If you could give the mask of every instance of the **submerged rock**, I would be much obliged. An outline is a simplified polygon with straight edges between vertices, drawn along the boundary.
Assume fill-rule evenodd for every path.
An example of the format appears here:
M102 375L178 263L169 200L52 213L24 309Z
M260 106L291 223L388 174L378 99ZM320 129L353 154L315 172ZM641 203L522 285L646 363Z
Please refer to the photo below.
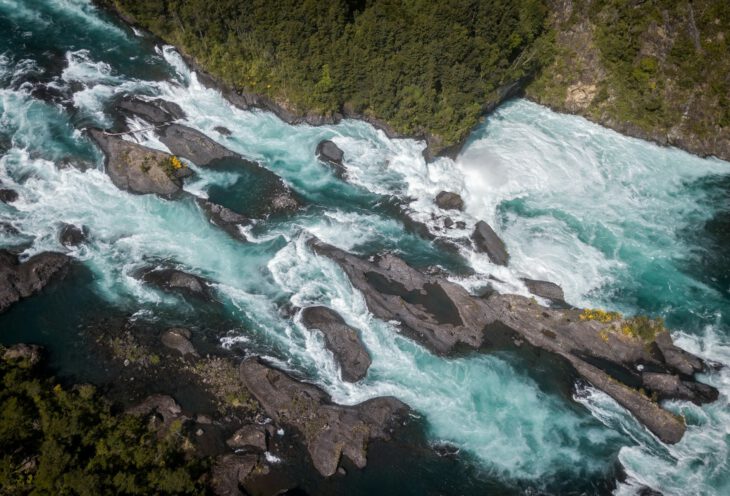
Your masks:
M340 315L328 308L319 306L305 308L302 313L302 320L305 326L310 329L317 329L324 334L326 346L333 354L340 367L343 381L354 382L364 378L371 363L371 359L356 330L347 325Z
M345 174L346 170L343 163L344 152L333 142L329 140L322 140L317 146L315 153L318 159L325 163L329 164L337 177L343 178Z
M213 128L215 131L224 136L231 136L232 132L227 128L223 126L217 126Z
M22 299L38 293L50 282L54 279L64 277L71 259L63 253L45 252L35 255L23 263L19 263L18 257L6 250L0 250L0 313L4 312L13 304Z
M207 282L201 277L176 269L170 268L153 268L143 272L141 276L142 280L166 291L179 292L186 296L191 296L211 301L212 297Z
M162 344L167 347L178 351L181 355L186 356L186 355L199 356L195 348L190 341L191 334L188 329L180 328L172 328L167 330L162 334L161 339Z
M246 217L227 208L202 198L196 197L196 202L198 205L208 217L212 223L220 227L233 237L242 241L247 241L245 235L241 232L240 227L251 224L251 220Z
M343 406L332 403L330 397L322 390L312 385L296 381L284 373L266 365L255 358L248 358L240 366L240 376L245 385L261 404L269 416L278 424L291 426L300 432L303 437L314 466L323 476L328 477L336 473L341 456L345 456L359 468L365 468L367 447L371 439L389 439L392 429L409 409L405 404L392 397L375 398L353 406Z
M462 211L464 208L464 202L460 195L452 192L442 191L436 196L434 201L437 206L442 209L449 210L458 210Z
M476 225L472 238L478 251L486 253L492 262L498 265L507 266L509 259L509 255L503 242L489 224L483 221L479 221Z
M158 125L168 123L178 119L184 119L186 116L182 109L176 103L161 99L144 100L136 96L126 96L117 103L117 109L126 114L130 114L139 116L149 123Z
M79 227L69 224L63 223L59 235L60 242L65 246L77 246L83 243L87 238L87 231L85 227Z
M106 157L106 171L115 185L120 189L139 194L148 194L152 193L167 198L174 198L179 196L182 190L182 178L190 174L190 170L185 166L173 161L173 157L169 154L126 141L119 136L112 136L99 129L91 129L89 132L93 139L100 146Z
M464 348L483 350L513 347L519 341L522 352L547 352L569 363L576 374L611 396L664 442L673 443L680 439L686 428L683 419L666 411L648 395L655 393L663 398L691 399L697 402L711 401L718 396L716 389L693 380L691 375L704 369L705 365L700 359L674 345L668 332L646 319L626 319L617 314L579 309L542 307L532 299L517 295L503 295L493 292L482 298L472 296L462 287L438 275L427 275L411 267L399 258L389 254L367 261L314 239L308 243L316 253L332 259L346 272L354 287L361 291L371 312L383 321L398 322L401 331L438 353L449 354ZM645 368L661 374L682 376L679 384L675 379L639 373Z

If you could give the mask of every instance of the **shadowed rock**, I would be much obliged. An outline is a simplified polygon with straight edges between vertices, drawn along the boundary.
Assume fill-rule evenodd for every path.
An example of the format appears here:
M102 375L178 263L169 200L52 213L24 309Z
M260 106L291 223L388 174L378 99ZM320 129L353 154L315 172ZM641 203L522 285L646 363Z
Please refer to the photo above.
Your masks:
M190 170L184 166L177 170L173 165L172 156L166 153L148 148L125 140L118 136L111 136L98 129L92 129L88 132L105 154L106 171L113 183L120 189L139 194L148 194L152 193L167 198L175 198L180 195L182 188L182 178L190 175Z
M245 235L241 232L240 227L251 224L251 220L246 217L227 208L202 198L196 197L196 202L198 205L208 217L211 222L224 230L233 237L242 241L247 241Z
M211 486L216 496L242 496L245 494L240 490L239 486L243 484L256 472L260 471L261 466L261 460L258 454L247 454L243 455L233 454L227 454L216 459L211 471Z
M256 425L246 425L235 432L225 443L233 450L248 448L255 448L264 452L267 449L266 432L262 426Z
M18 199L19 195L15 190L9 189L0 189L0 201L6 203L10 203L14 202Z
M640 391L655 392L663 398L689 399L696 402L712 401L718 394L714 388L694 381L691 375L706 368L701 360L674 345L668 331L660 331L649 341L630 331L635 322L617 315L602 314L597 319L580 309L543 307L532 299L517 295L502 295L494 292L484 298L473 297L464 288L436 275L426 275L390 254L367 261L312 238L309 243L316 253L326 256L340 265L356 288L361 291L371 312L382 320L399 322L401 331L438 353L450 354L464 348L487 350L513 346L520 342L522 350L546 351L567 361L578 375L610 395L664 442L678 442L686 428L683 419L666 411ZM668 379L657 380L657 376L643 375L638 371L644 369L663 374L682 376L681 383L674 388Z
M509 256L504 243L490 226L485 221L479 221L476 225L472 238L478 251L486 253L492 262L498 265L506 266L509 260Z
M343 163L344 152L333 142L329 140L322 140L317 146L315 154L319 160L331 166L332 169L337 177L342 178L344 177L346 170Z
M62 253L50 252L44 252L33 256L24 263L20 264L17 256L5 250L0 250L0 313L4 312L13 304L22 299L38 293L53 279L63 277L67 271L71 259Z
M182 409L174 399L168 395L156 394L148 397L139 404L126 410L127 414L138 416L148 416L154 414L159 415L162 419L162 424L160 427L160 433L164 434L171 423L181 417L182 413Z
M121 99L117 105L117 109L124 113L139 116L149 123L158 125L168 123L178 119L185 119L185 114L179 106L175 103L161 99L143 100L141 98L133 96L128 96Z
M523 278L522 280L525 284L530 292L535 295L552 301L553 302L559 304L565 304L563 288L553 282Z
M336 473L341 456L345 456L359 468L365 467L367 446L371 438L389 439L391 430L399 419L408 411L408 407L397 399L390 397L375 398L353 406L334 405L327 394L315 386L295 381L284 373L268 366L255 358L248 358L240 366L240 376L247 388L261 404L265 410L278 424L291 426L301 433L316 469L324 476L330 476Z
M317 329L324 334L326 346L333 354L340 367L343 381L355 382L364 378L371 363L371 359L356 330L347 325L340 315L325 307L317 306L305 308L302 313L302 320L305 326L310 329Z
M165 291L181 293L186 296L190 296L210 300L212 299L207 283L203 278L172 268L152 268L142 273L141 277L143 281L152 284Z
M188 355L197 356L199 355L190 341L191 334L188 329L180 328L172 328L167 330L162 334L161 339L162 344L167 347L178 351L181 355L185 356Z
M447 210L460 210L460 211L464 209L464 204L463 200L460 195L452 192L442 191L435 197L435 203L439 208Z
M79 227L69 224L63 223L59 235L60 242L65 246L77 246L83 243L87 238L87 231L85 227Z
M42 361L44 350L41 346L21 343L8 347L4 352L2 356L3 360L10 361L23 362L23 366L30 368L34 367Z

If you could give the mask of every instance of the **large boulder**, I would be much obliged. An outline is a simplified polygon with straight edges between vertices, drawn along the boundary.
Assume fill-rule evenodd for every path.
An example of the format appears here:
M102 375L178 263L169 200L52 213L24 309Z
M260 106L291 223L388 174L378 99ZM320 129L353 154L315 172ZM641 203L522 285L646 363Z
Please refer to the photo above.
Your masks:
M170 150L175 155L186 158L195 164L201 167L209 166L213 161L229 158L239 158L238 154L221 145L204 134L194 129L178 124L172 124L161 128L159 134L159 138Z
M563 289L557 284L547 281L524 278L522 280L525 284L530 292L535 295L546 299L558 304L566 304L564 297Z
M371 359L356 330L346 324L340 315L328 308L319 306L305 308L302 312L302 321L307 328L320 330L324 336L326 346L333 354L340 367L342 379L349 382L355 382L364 378L371 363Z
M194 297L207 300L211 300L212 296L207 283L203 278L174 268L151 268L141 272L141 278L143 281L153 285L165 291L181 293L186 296Z
M346 170L343 163L344 152L333 142L329 140L322 140L317 146L315 153L316 157L323 162L331 166L336 176L343 178L345 174Z
M170 328L161 335L161 343L168 348L178 351L182 356L191 355L197 357L198 354L195 348L190 341L191 334L189 329L182 328Z
M139 194L155 194L167 198L175 198L181 195L182 188L182 178L190 175L190 170L178 161L176 162L170 154L149 148L124 140L120 136L112 135L98 129L92 129L88 132L105 154L106 171L113 183L120 189Z
M0 202L7 203L11 203L16 201L19 197L18 193L14 190L5 188L6 189L0 189Z
M503 242L489 224L483 221L479 221L476 225L472 236L475 246L478 251L486 253L493 263L498 265L507 266L509 259L509 255Z
M359 468L364 468L366 464L367 446L372 439L388 440L393 429L408 411L408 406L393 397L375 398L353 406L335 405L324 391L315 386L294 380L286 374L265 364L256 358L248 358L241 364L240 375L244 384L262 405L268 415L278 424L290 426L301 433L315 468L325 477L335 475L343 454Z
M425 274L411 267L394 255L388 254L366 260L312 238L309 243L315 252L333 260L346 272L354 287L362 293L371 312L384 321L397 322L400 331L438 353L449 354L468 348L479 350L518 349L538 355L546 352L568 363L577 376L583 378L615 399L664 442L673 443L680 439L685 429L683 419L663 410L655 398L690 399L698 403L715 400L717 390L692 379L694 374L705 369L705 364L698 358L673 344L670 336L660 322L640 317L626 318L616 313L571 308L566 306L546 307L527 297L494 293L481 298L470 295L464 288L437 274ZM651 370L653 374L641 374L642 370Z
M460 211L464 209L464 202L460 195L456 193L444 191L442 191L435 197L435 203L439 208L447 210L460 210Z
M71 259L62 253L50 252L45 252L35 255L22 264L18 262L18 256L5 250L0 250L0 313L4 312L13 304L22 299L38 293L50 282L65 275Z
M87 238L87 229L84 227L78 227L74 225L63 223L59 235L59 241L65 246L77 246L83 243Z
M144 100L136 96L126 96L117 103L117 109L125 114L138 116L152 124L159 125L169 123L178 119L185 119L185 114L179 106L175 103L160 99Z

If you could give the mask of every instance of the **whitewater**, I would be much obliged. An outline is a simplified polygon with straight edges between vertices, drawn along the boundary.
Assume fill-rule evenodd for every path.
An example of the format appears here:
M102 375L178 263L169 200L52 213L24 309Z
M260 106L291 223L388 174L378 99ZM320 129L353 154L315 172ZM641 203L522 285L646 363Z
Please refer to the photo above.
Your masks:
M712 362L730 366L730 267L723 264L727 244L706 226L730 211L726 196L730 164L622 136L578 117L559 114L525 100L508 101L476 128L457 159L423 160L424 142L390 138L367 123L350 120L331 126L288 125L272 113L236 109L214 89L206 88L175 50L131 31L81 0L0 1L0 88L0 181L21 196L13 205L0 204L0 220L18 231L0 231L0 248L23 246L23 258L45 250L64 250L56 236L61 221L88 227L91 241L70 253L94 275L88 287L107 304L151 321L170 314L197 319L196 310L180 299L144 285L132 274L154 260L172 260L186 270L216 281L215 292L233 326L218 331L221 347L245 347L323 387L338 403L353 404L375 396L392 395L406 402L423 421L430 443L458 446L462 462L473 468L476 480L496 479L518 492L566 493L581 481L615 479L617 460L625 473L612 490L619 495L634 494L644 485L669 494L730 494L730 371L724 366L700 378L720 390L719 401L703 406L674 401L669 408L685 416L689 427L681 443L665 446L605 394L585 385L574 390L572 403L543 381L530 363L510 353L441 358L398 333L397 325L374 318L339 266L313 253L305 244L310 236L366 257L389 249L417 267L437 266L450 271L452 280L475 292L492 283L499 291L530 295L520 278L547 279L563 286L569 304L664 317L678 345ZM292 216L247 226L244 245L208 222L192 200L169 201L151 195L137 196L118 190L103 171L103 156L81 130L113 123L108 105L120 94L155 96L178 103L188 117L182 122L276 173L307 202L307 208ZM319 334L309 332L295 315L281 311L288 306L327 305L359 331L373 361L366 378L354 384L341 381L338 367ZM195 196L223 195L255 201L237 173L193 167L197 176L184 187ZM480 219L489 222L503 238L511 254L510 267L497 266L462 242ZM383 204L393 197L406 201L409 215L426 224L434 235L454 241L459 254L444 252L438 245L411 232ZM314 157L314 149L322 139L332 139L345 153L346 181L340 180ZM432 201L441 190L457 192L465 199L465 211L448 214L466 228L444 230L444 214ZM0 318L0 341L21 335L20 326L48 326L48 320L21 323ZM127 136L149 147L167 150L149 131ZM40 83L56 97L44 100L33 94ZM136 119L128 125L141 130L149 124ZM228 137L215 130L220 125L232 131Z

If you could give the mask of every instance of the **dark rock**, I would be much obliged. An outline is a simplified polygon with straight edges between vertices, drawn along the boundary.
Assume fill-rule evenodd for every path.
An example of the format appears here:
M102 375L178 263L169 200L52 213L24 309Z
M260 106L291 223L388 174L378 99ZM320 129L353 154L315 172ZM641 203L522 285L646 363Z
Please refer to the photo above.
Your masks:
M196 197L196 201L199 206L206 214L212 223L220 227L233 237L242 241L247 241L246 237L241 231L239 227L251 224L251 220L246 217L227 208L202 198Z
M6 203L10 203L14 202L19 198L18 194L15 190L9 189L0 189L0 201Z
M615 399L664 442L673 443L680 439L686 427L683 420L664 410L657 403L641 393L642 379L636 372L636 365L645 365L648 370L667 373L680 369L688 371L681 384L700 398L711 399L715 393L714 389L690 379L692 372L702 370L703 362L689 353L674 346L668 332L658 334L656 343L663 352L655 353L653 347L640 338L623 335L621 329L630 323L619 317L609 322L586 319L580 309L543 307L531 299L516 295L503 295L493 292L482 298L470 295L464 288L438 275L427 275L409 266L399 258L388 254L367 261L314 239L308 243L316 253L332 259L345 271L355 288L361 291L371 312L381 320L399 322L402 333L418 341L437 353L449 354L467 348L482 350L514 347L519 341L521 350L538 354L545 351L569 364L575 373ZM665 387L668 397L686 397L686 389L674 391Z
M232 449L237 450L252 447L264 451L267 449L266 434L264 427L257 425L246 425L235 432L232 437L227 440L226 444Z
M524 278L522 280L525 284L530 292L535 295L552 301L556 303L565 304L563 289L557 284L547 281Z
M106 171L115 185L120 189L140 194L148 194L152 193L167 198L174 198L179 196L182 190L182 181L177 176L171 161L171 155L136 144L127 141L118 136L111 136L98 129L92 129L88 132L106 155Z
M443 223L445 228L449 229L450 228L454 225L454 220L449 217L445 217Z
M0 222L0 233L10 235L16 235L20 234L20 233L17 228L16 228L11 224L7 222Z
M346 172L346 169L343 164L344 152L333 142L329 140L322 140L317 146L315 153L318 159L330 165L335 173L337 177L343 178Z
M59 238L60 242L65 246L77 246L83 243L87 238L87 231L85 227L80 228L76 226L63 223L60 231Z
M442 191L435 197L435 202L438 207L442 209L449 210L458 210L463 211L464 207L464 202L460 195L452 192Z
M641 374L644 387L658 395L660 399L680 399L692 401L698 404L715 401L720 393L714 388L704 384L688 381L683 381L678 375L650 372L645 372Z
M216 496L244 496L244 494L239 487L247 481L260 465L260 457L255 454L238 455L236 454L227 454L216 459L211 471L211 486Z
M161 99L143 100L135 96L128 96L119 101L117 108L124 113L139 116L149 123L157 125L168 123L178 119L185 119L185 114L179 106L175 103Z
M162 344L171 349L177 350L182 356L189 355L197 356L199 355L190 341L191 334L188 329L180 328L172 328L167 330L162 334L161 339Z
M472 238L478 251L487 253L491 261L496 264L506 266L509 260L509 255L503 242L490 226L485 221L479 221L476 225Z
M302 435L315 468L325 477L335 474L342 454L360 468L365 468L367 446L371 439L389 439L391 430L408 410L406 405L392 397L375 398L353 406L343 406L332 403L330 397L322 390L312 385L296 381L284 373L268 366L255 358L248 358L241 364L240 373L243 383L262 405L268 415L280 425L287 425L299 431Z
M148 397L141 403L126 410L127 414L146 417L154 414L159 415L162 419L162 423L159 427L162 432L166 431L172 422L182 417L182 409L173 398L167 395L159 394L155 394Z
M339 314L325 307L317 306L305 308L302 313L302 320L305 326L310 329L318 329L324 334L326 346L333 354L340 367L343 381L355 382L364 378L371 363L370 355L360 339L357 331L346 324Z
M178 124L172 124L161 129L159 135L160 141L166 145L174 155L185 158L202 168L208 166L214 161L229 158L239 158L238 154L219 144L204 134L194 129Z
M466 223L463 221L457 221L455 224L456 228L459 229L465 229L466 227Z
M146 282L154 285L166 291L178 292L187 296L191 296L209 300L213 299L212 298L207 282L202 278L173 268L153 268L142 273L142 280Z
M35 345L20 343L11 346L6 349L2 356L3 360L10 361L22 362L26 367L31 368L39 364L42 360L44 351L42 347Z
M216 131L220 134L224 136L231 136L232 132L227 128L222 126L218 126L214 127L215 132Z
M24 298L28 297L39 292L50 282L65 275L71 259L62 253L50 252L44 252L33 256L24 263L20 264L17 256L5 250L0 250L0 313L4 312L13 304Z

